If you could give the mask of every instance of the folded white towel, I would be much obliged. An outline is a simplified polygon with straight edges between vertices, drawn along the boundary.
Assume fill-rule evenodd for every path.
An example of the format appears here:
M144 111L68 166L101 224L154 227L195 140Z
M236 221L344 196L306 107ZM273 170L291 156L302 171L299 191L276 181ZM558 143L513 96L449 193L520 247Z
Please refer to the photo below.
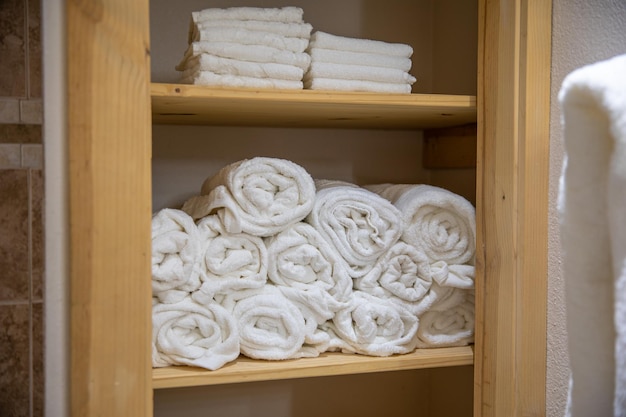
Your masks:
M332 320L321 326L331 335L330 350L340 350L347 353L356 353L373 356L386 356L409 353L415 349L417 341L418 320L416 316L400 306L392 303L388 300L377 298L361 291L355 291L348 307L338 312Z
M417 79L405 71L393 68L375 67L365 65L343 64L320 62L312 60L311 64L304 77L305 82L317 78L323 78L352 80L371 81L384 83L407 84L412 85Z
M199 303L207 303L221 295L246 289L259 289L267 282L267 272L268 256L265 242L260 238L246 233L227 233L217 215L210 215L198 221L198 228L202 237L201 264L201 287L191 295Z
M565 157L559 192L559 206L567 315L568 343L571 373L567 416L574 417L593 415L626 416L626 79L626 54L577 68L564 79L559 95L562 117Z
M417 332L418 348L461 346L467 345L474 342L474 325L475 321L474 300L474 292L469 290L455 289L454 295L433 305L429 310L419 316L420 324Z
M334 79L328 78L315 78L304 81L304 89L315 90L342 91L347 92L369 92L380 93L403 94L411 94L411 86L407 83L387 83L371 81L357 80Z
M184 365L200 367L211 370L215 370L238 357L240 352L238 331L234 317L218 304L214 302L206 305L200 305L187 297L176 304L159 304L153 305L152 312L152 362L154 367L162 367L170 365Z
M194 57L186 62L186 68L183 69L182 78L193 76L195 72L205 71L209 71L216 74L225 75L229 75L282 80L302 81L304 73L303 69L294 65L279 64L273 63L260 63L220 57L213 55L204 53Z
M264 63L273 63L291 65L296 66L304 70L308 69L311 60L309 55L306 52L298 53L263 45L246 45L238 43L228 42L213 42L202 41L191 43L186 50L182 59L176 67L179 70L184 70L187 66L187 61L193 57L205 53L217 56L245 61Z
M475 210L472 204L463 197L448 190L430 185L402 184L377 184L363 187L380 195L393 203L402 213L406 226L401 239L422 251L427 255L431 262L444 261L450 264L474 264L476 227L475 218Z
M413 49L410 45L399 43L392 43L376 40L353 38L335 35L320 31L316 31L310 36L310 48L320 48L344 51L359 52L374 54L388 55L404 57L411 57L413 53Z
M247 233L257 236L267 237L278 233L290 226L304 219L312 209L316 194L314 181L305 169L292 161L268 157L255 157L227 165L203 183L200 196L192 198L184 204L183 209L195 218L204 217L214 212L218 214L228 233Z
M260 78L234 75L224 74L216 74L210 71L199 71L188 75L180 79L180 83L185 84L190 84L210 86L215 86L245 88L275 89L288 90L299 90L303 89L303 83L300 81L266 78Z
M375 54L376 53L355 52L329 49L314 47L308 47L307 52L311 57L311 62L343 64L360 65L374 67L393 68L404 71L409 71L412 66L412 62L410 58L398 56Z
M303 12L302 8L289 6L290 7L272 8L248 7L212 8L192 12L192 20L196 22L200 22L208 20L250 20L295 23L301 23L303 19Z
M241 353L253 359L274 360L290 359L303 357L310 353L310 349L303 349L306 333L305 320L299 309L290 301L274 286L268 284L260 290L250 290L231 294L222 302L227 309L231 308L238 325Z
M288 37L270 32L267 32L242 28L223 27L221 28L205 28L195 33L192 42L198 42L202 41L213 42L223 42L238 43L246 45L263 45L292 52L299 53L304 52L309 43L308 39L292 37Z
M162 302L177 302L200 286L200 270L198 266L198 261L201 254L201 250L198 229L192 218L183 211L174 209L161 209L152 218L152 268L152 286L153 296L157 297Z
M279 233L266 239L268 254L268 277L275 285L290 287L301 290L321 289L338 301L346 301L351 295L353 283L340 256L336 252L314 227L304 222L299 222Z
M316 180L317 192L312 209L306 219L338 253L346 263L347 270L351 277L356 278L361 277L371 270L377 260L397 242L404 228L400 212L388 201L365 189L352 184L344 184L336 182L326 182Z
M396 297L410 303L415 303L421 300L427 295L432 284L432 277L430 265L427 256L408 244L399 241L394 244L376 263L371 271L362 278L354 280L355 288L380 298L387 298Z
M194 22L191 20L189 29L188 44L197 39L198 33L206 29L225 28L237 28L274 33L282 36L306 39L310 39L312 29L312 25L308 23L288 23L272 21L244 20L230 19L222 19L218 20L210 20L199 22Z

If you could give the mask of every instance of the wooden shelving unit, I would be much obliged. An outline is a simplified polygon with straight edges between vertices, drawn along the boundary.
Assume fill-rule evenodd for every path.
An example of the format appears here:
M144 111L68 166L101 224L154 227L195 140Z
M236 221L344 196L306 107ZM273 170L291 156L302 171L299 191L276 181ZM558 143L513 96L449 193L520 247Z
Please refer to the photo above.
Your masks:
M154 124L179 124L183 125L198 124L251 126L375 128L396 129L427 129L457 126L477 122L476 96L456 95L410 94L343 93L306 90L264 90L220 88L190 85L151 83L152 119Z
M298 378L341 375L429 368L440 367L469 365L473 364L473 346L432 349L419 349L409 354L386 357L374 357L337 353L326 353L317 358L309 358L281 361L260 361L242 357L215 371L210 371L198 368L180 366L153 369L153 388L155 389L248 382Z

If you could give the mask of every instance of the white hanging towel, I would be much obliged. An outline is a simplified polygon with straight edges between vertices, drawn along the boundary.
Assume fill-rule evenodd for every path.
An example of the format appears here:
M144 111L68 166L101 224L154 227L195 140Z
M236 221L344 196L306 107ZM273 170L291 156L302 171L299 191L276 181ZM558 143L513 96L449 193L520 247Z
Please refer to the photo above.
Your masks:
M571 373L567 415L571 417L592 416L626 416L626 54L576 69L564 79L559 96L565 147L565 158L561 177L559 203L563 257L569 350Z

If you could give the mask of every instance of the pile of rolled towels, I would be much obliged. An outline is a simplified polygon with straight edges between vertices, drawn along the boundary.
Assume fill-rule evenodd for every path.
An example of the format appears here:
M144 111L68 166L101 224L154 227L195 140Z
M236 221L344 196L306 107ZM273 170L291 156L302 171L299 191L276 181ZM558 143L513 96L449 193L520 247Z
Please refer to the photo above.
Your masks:
M311 64L304 78L304 85L306 89L319 90L356 91L394 93L410 93L412 86L416 79L408 72L412 65L411 57L414 51L410 45L395 43L390 43L376 40L352 38L335 35L320 31L316 31L311 37L307 51L311 57Z
M286 159L257 157L232 163L206 179L199 193L178 209L169 208L158 211L152 218L153 366L186 365L216 370L242 355L260 360L280 360L318 356L323 352L340 352L376 356L412 353L415 349L466 345L474 341L474 315L475 208L464 198L439 187L411 184L381 184L362 186L340 181L313 179L303 167Z
M175 68L182 72L181 83L217 86L284 89L303 89L303 75L310 63L310 56L305 52L311 34L312 26L303 20L303 9L295 7L273 8L240 7L222 9L214 8L206 9L192 13L188 38L188 47L181 62Z
M313 26L303 20L303 9L296 7L268 8L247 7L211 8L192 13L188 37L188 46L181 61L175 68L181 72L181 83L216 86L285 89L299 89L399 93L410 93L416 78L409 74L412 64L411 58L413 50L410 45L366 39L344 37L319 31L312 33Z

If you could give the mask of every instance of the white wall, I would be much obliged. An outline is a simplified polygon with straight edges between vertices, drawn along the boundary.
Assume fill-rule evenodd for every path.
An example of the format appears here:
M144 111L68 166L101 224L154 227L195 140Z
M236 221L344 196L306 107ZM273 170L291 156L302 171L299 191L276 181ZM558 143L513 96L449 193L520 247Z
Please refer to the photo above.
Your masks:
M559 417L563 416L567 395L567 388L569 373L565 324L565 307L563 294L564 282L561 270L560 245L556 204L558 192L558 184L563 158L563 148L559 106L557 96L564 77L576 68L626 52L626 0L553 0L552 79L550 180L549 267L548 304L548 336L547 417Z

